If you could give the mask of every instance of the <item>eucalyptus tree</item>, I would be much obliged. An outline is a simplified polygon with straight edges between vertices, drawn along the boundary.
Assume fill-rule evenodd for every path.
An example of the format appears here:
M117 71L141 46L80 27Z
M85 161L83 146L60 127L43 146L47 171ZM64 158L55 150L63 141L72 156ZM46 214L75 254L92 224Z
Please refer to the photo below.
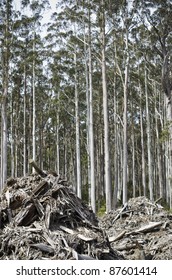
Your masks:
M88 16L88 41L89 61L89 102L88 106L89 105L87 109L89 113L89 125L90 153L90 169L91 177L90 175L91 185L91 202L92 208L95 213L96 209L96 195L95 176L95 160L94 141L94 125L93 106L93 79L92 60L92 45L91 41L92 36L91 25L91 8L89 5ZM90 6L90 1L88 3Z
M37 39L40 35L40 25L41 25L40 21L42 18L42 14L44 10L49 8L49 2L46 0L42 1L36 0L28 1L26 0L21 2L21 7L24 11L26 9L30 11L31 15L30 17L32 22L31 28L32 36L32 111L32 156L33 160L36 160L36 93L35 89L36 81L36 72L35 74L36 68L36 56L38 59L38 50L36 49L36 45Z
M106 59L105 48L106 50L105 33L106 22L105 13L105 2L106 1L102 0L100 4L99 19L100 23L100 27L101 47L101 57L102 77L102 81L103 101L103 107L104 127L104 143L105 163L105 182L106 202L106 210L108 213L111 209L112 197L111 193L112 193L111 177L110 158L110 153L109 148L110 150L109 143L109 127L108 106L108 101L107 80Z
M151 39L152 44L154 49L161 59L161 71L162 69L161 78L162 88L166 98L167 99L166 104L167 119L169 127L169 133L168 146L167 144L168 150L168 167L169 172L167 172L167 176L168 188L169 188L167 201L169 202L171 209L172 207L172 182L171 178L172 166L172 127L171 123L172 119L172 80L170 72L171 65L171 51L172 29L172 5L171 1L162 1L157 3L156 9L152 15L149 12L147 18L151 27L152 34ZM149 5L153 4L155 5L154 1L150 1Z
M124 12L124 19L125 39L125 53L126 57L125 62L125 69L124 88L124 106L123 117L124 131L123 150L123 203L124 205L127 201L127 172L128 158L128 154L127 149L128 151L127 138L128 138L127 135L128 134L127 129L128 131L127 124L127 119L128 111L127 107L128 101L128 91L129 71L129 29L128 22L129 20L128 15L129 11L128 10L129 8L127 3L125 3L126 5Z
M59 13L54 13L52 19L52 23L49 24L48 31L48 35L49 43L52 48L54 55L54 61L57 61L57 57L59 56L58 69L58 76L54 71L57 67L53 66L52 70L53 80L54 82L56 75L56 80L60 81L55 85L53 81L53 91L57 94L58 99L57 122L57 154L59 159L61 147L59 141L59 128L63 126L64 120L60 118L61 112L65 109L67 113L73 117L72 122L75 118L75 125L76 144L75 148L76 154L76 175L77 179L76 181L78 185L77 190L79 196L81 196L81 171L80 148L80 125L79 106L79 102L78 95L80 91L78 87L79 83L78 82L78 52L76 42L72 42L72 36L74 39L75 28L72 28L71 21L73 21L73 26L75 26L75 16L72 15L70 5L68 8L67 4L71 1L63 3L58 3L60 11ZM66 103L63 108L58 107L64 103L58 101L63 99L67 99ZM71 106L65 106L71 102ZM75 103L75 113L74 110L74 105L73 100ZM73 90L75 94L75 98L73 95ZM65 7L61 8L65 3ZM73 123L71 127L73 130ZM70 25L68 24L70 21ZM73 135L73 133L70 134Z
M165 0L163 1L135 1L138 9L138 13L144 25L144 31L146 35L146 39L143 40L147 42L147 49L151 54L153 64L153 68L158 72L158 76L154 79L161 85L161 89L164 94L165 105L164 116L166 115L164 121L165 127L168 127L169 136L166 143L165 148L166 167L164 171L165 177L164 186L166 185L167 202L171 204L172 199L170 194L171 192L171 161L172 163L171 152L172 148L171 139L172 132L171 127L172 111L171 100L172 84L170 72L171 59L171 48L172 14L172 6L171 1ZM150 66L150 59L147 63L148 67Z
M2 84L1 105L1 181L0 183L1 189L7 177L7 132L8 128L7 121L7 111L8 107L9 89L10 66L10 62L12 42L12 33L13 21L12 0L7 0L0 3L0 22L1 44L0 48L1 54L1 80Z
M29 150L28 145L30 145L29 140L31 135L30 130L26 128L29 127L28 117L29 115L29 106L30 98L29 96L30 84L31 68L29 58L31 55L32 50L30 29L32 28L32 21L29 16L22 15L20 11L14 25L13 39L14 43L13 52L12 65L15 65L12 72L12 94L11 101L13 105L12 107L11 120L11 162L13 167L11 171L11 175L15 174L15 176L24 174L25 176L28 171L27 164L28 163L27 152ZM23 158L19 159L18 151L23 154ZM21 172L21 166L23 166L23 170Z

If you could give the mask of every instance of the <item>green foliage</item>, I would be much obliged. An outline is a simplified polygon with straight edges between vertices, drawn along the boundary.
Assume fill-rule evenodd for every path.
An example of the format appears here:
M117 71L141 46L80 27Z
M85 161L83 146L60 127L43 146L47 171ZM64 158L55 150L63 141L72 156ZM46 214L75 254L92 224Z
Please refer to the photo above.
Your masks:
M169 127L171 124L169 123L167 123L161 131L160 134L160 138L159 139L160 143L164 143L164 142L168 141L170 136Z
M82 200L87 204L88 204L89 196L89 190L90 186L88 183L84 185L82 185Z
M106 202L104 198L101 202L101 205L98 209L97 216L100 217L104 216L106 211Z

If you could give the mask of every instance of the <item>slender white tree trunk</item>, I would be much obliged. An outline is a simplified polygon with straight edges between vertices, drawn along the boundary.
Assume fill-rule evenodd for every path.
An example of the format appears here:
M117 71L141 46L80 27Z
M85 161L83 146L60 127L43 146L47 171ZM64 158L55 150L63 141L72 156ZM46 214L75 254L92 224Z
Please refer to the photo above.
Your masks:
M89 127L89 135L90 141L89 139L90 149L90 169L91 177L90 175L91 183L91 203L92 209L95 213L96 211L96 198L95 179L95 165L94 146L94 129L93 125L94 121L93 116L93 94L92 75L92 59L91 40L91 20L90 9L89 12L89 44L88 48L89 52L89 111L90 115L89 120L90 120Z
M112 193L111 186L111 173L110 164L109 137L109 128L108 109L108 96L107 87L106 70L106 66L105 47L105 21L104 4L104 0L102 0L102 28L101 32L102 44L102 76L103 96L103 107L104 127L104 144L105 164L105 180L106 200L106 210L107 214L111 209L112 208L111 204L112 202L112 198L111 191Z
M60 126L59 117L60 111L59 96L59 91L57 94L58 105L57 110L56 122L57 120L56 131L56 168L57 174L60 174L60 154L59 139L59 132Z
M88 202L90 206L91 204L91 176L90 159L90 135L89 137L90 129L89 130L90 122L90 106L89 102L90 98L89 93L89 77L88 60L88 56L87 52L88 52L85 33L84 34L84 46L85 64L85 68L86 86L86 96L87 114L87 159L88 163L87 166L88 174L87 178L88 190Z
M26 65L24 65L24 93L23 108L24 119L23 122L23 130L24 134L23 132L24 136L23 134L24 141L23 146L23 175L26 176L26 168L27 164L26 155L26 144L27 146L26 139Z
M78 88L77 70L77 63L76 50L74 54L75 73L75 113L76 131L76 156L77 174L77 195L80 199L81 197L81 167L80 150L80 127L79 110L79 105Z
M1 117L2 127L2 131L1 138L2 136L1 142L2 140L1 149L1 187L3 187L4 183L7 178L7 89L8 86L6 81L4 84L3 97L3 99L1 107Z
M148 98L147 77L147 73L146 64L145 67L145 87L146 105L146 117L147 125L146 123L147 133L147 141L148 159L148 168L149 184L150 200L153 201L153 168L152 161L151 144L151 133L150 120L149 103Z
M14 160L15 162L14 155L14 124L13 126L14 121L13 106L13 97L11 93L11 103L10 101L11 105L10 104L11 108L11 114L10 121L11 129L10 127L11 135L11 177L14 177L14 173L15 165Z
M155 104L155 124L156 136L156 140L157 146L156 144L157 150L157 154L158 172L158 182L159 186L158 195L163 198L164 198L163 181L163 169L161 155L161 148L159 132L159 119L160 113L158 112L158 108L156 106L156 101ZM157 100L158 95L158 91L155 80L154 83L154 93ZM159 101L160 103L160 100Z
M32 153L32 157L35 162L36 158L36 104L35 87L35 32L34 30L33 43L33 63L32 68L33 66L32 73L32 96L33 106L33 110L32 127L32 150L33 148ZM34 169L33 170L34 172Z
M134 128L132 128L132 180L133 184L132 182L133 186L133 197L136 197L136 179L135 164L135 159L136 161L135 156L135 141L134 132Z
M146 198L146 170L145 155L144 139L143 121L143 115L141 105L140 106L140 122L141 138L141 151L142 165L141 163L142 169L142 182L143 190L143 194Z
M7 178L7 107L8 89L9 81L8 83L9 75L9 28L10 8L10 2L7 0L6 3L6 11L5 20L3 24L5 25L4 36L4 44L5 44L2 48L2 57L3 73L2 78L3 82L2 83L2 88L1 109L1 188L2 188Z
M126 56L125 71L124 90L124 102L123 121L123 126L124 124L123 131L123 138L124 136L123 145L123 203L124 205L127 201L127 165L128 161L127 142L127 112L128 108L127 104L128 100L128 87L129 69L129 58L128 39L128 30L126 26L126 49L125 47L126 52Z
M114 133L115 141L114 139L115 144L114 161L114 189L113 202L113 206L115 210L117 207L117 202L118 186L119 188L118 184L119 178L118 180L119 172L119 166L118 157L119 159L118 142L119 141L118 139L119 135L118 137L119 130L118 126L117 111L117 102L116 91L114 88ZM115 80L114 83L115 84L116 84Z
M172 118L172 96L169 102L169 98L164 97L166 98L166 112L167 116L166 117L169 124L169 138L166 144L166 157L167 155L166 162L166 200L168 204L169 202L170 208L171 210L172 208L172 181L171 177L172 171L172 126L171 122Z

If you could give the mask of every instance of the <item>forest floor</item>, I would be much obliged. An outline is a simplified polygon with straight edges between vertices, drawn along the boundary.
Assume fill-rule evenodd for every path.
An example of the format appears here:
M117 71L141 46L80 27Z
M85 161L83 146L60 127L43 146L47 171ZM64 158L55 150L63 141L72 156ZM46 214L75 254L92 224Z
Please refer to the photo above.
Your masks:
M98 259L103 260L124 259L133 260L139 259L158 260L172 259L172 215L167 211L158 203L151 203L146 197L139 197L130 199L127 204L122 207L105 215L99 219L84 202L76 196L66 181L55 174L33 174L26 177L18 178L9 178L6 183L0 196L0 259L80 259Z

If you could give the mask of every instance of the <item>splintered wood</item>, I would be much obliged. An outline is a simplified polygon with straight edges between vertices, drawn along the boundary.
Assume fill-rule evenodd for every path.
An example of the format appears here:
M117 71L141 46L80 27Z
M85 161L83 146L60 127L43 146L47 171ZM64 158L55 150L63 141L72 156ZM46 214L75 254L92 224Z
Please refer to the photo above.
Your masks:
M147 198L143 197L131 198L121 209L119 209L111 212L103 217L100 221L99 226L107 232L108 238L110 243L112 247L118 251L122 252L125 259L134 260L142 259L153 260L158 259L156 260L172 259L172 214L168 211L164 210L162 206L158 204L158 200L154 203L150 202Z
M71 188L67 184L67 182L58 176L50 174L48 175L36 167L36 171L40 174L33 174L29 176L20 178L12 178L8 179L0 197L0 259L59 259L63 260L68 259L76 259L80 260L85 259L123 259L123 256L111 247L105 232L99 227L98 220L95 215L83 201L75 195ZM31 163L35 168L35 162Z
M68 183L54 172L47 174L39 169L33 161L30 162L38 173L26 177L18 178L9 178L0 196L0 259L26 259L30 260L39 259L55 259L64 260L68 259L83 260L91 260L98 259L102 260L137 259L158 260L168 259L172 259L172 215L161 206L158 201L153 203L144 197L132 198L121 208L110 212L103 217L98 219L86 204L81 199L77 197Z

